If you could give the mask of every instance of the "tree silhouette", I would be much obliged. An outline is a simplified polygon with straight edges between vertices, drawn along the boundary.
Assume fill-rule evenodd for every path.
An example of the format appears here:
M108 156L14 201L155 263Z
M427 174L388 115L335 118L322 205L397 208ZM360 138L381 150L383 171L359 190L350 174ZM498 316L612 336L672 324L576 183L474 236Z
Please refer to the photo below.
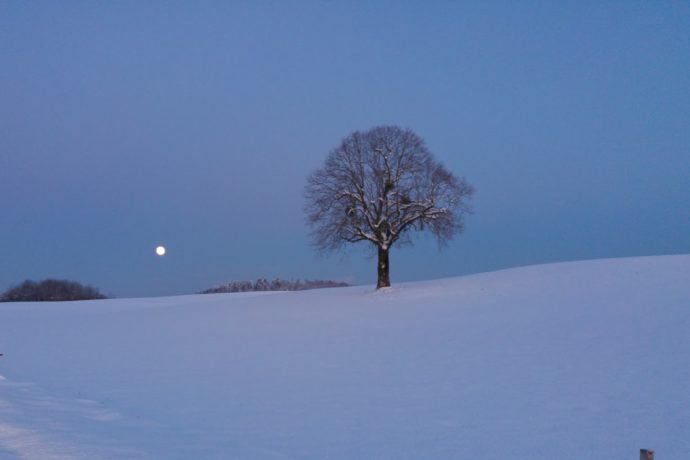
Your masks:
M474 188L463 178L456 177L435 160L422 139L412 131L394 126L381 126L362 132L356 131L345 138L339 146L330 152L323 167L315 171L309 176L305 190L307 220L312 229L312 238L318 249L325 250L339 249L348 243L365 241L375 245L378 253L378 273L377 288L390 286L389 253L392 244L411 244L410 235L413 231L427 231L434 235L442 245L464 229L464 216L471 211L468 201L474 195Z

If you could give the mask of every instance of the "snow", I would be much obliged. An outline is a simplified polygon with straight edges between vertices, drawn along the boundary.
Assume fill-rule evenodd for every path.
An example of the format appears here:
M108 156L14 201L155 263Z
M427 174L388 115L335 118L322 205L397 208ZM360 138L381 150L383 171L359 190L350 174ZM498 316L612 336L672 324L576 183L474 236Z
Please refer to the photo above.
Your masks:
M378 293L370 286L297 292L200 295L150 299L122 299L64 303L0 304L0 435L0 459L194 459L439 459L462 458L495 459L638 459L640 448L653 449L660 460L690 459L690 254L551 264L441 280L402 284Z

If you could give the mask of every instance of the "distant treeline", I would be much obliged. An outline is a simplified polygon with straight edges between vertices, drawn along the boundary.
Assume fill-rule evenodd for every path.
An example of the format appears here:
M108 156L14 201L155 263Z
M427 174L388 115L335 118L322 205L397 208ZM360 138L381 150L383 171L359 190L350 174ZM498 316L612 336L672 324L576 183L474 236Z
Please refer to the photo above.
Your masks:
M67 301L80 300L103 299L107 298L102 294L96 288L73 281L52 279L48 279L37 282L27 280L20 284L11 288L2 294L0 294L0 302L46 301Z
M348 283L325 280L306 280L288 281L277 278L271 281L264 278L259 278L253 283L250 281L235 281L206 290L201 292L201 294L222 293L248 292L261 291L296 291L322 288L345 287L349 286Z

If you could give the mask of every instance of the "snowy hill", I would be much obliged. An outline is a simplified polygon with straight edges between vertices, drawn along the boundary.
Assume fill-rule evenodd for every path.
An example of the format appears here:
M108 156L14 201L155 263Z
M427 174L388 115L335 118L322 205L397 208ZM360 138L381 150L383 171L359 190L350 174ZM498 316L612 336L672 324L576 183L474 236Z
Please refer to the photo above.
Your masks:
M107 300L64 303L0 304L0 424L0 458L49 459L141 458L146 459L509 459L638 459L640 447L656 450L657 460L690 459L690 255L682 255L551 264L435 281L401 284L383 293L368 286L299 292L201 295L164 298Z

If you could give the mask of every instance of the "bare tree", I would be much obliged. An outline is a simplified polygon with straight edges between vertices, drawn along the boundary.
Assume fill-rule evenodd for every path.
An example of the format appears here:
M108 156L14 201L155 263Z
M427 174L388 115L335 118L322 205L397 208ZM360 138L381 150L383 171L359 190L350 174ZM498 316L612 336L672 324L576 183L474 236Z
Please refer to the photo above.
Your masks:
M346 244L366 241L376 246L378 253L378 275L377 288L390 286L389 265L389 252L392 245L410 243L410 232L415 231L430 231L442 245L464 229L464 216L471 211L468 202L474 192L473 187L462 178L458 178L436 161L426 147L424 141L412 131L394 126L382 126L363 132L356 131L345 138L339 146L329 153L324 166L310 175L305 190L306 205L305 210L315 245L322 250L332 250L340 248Z
M105 299L106 297L95 288L88 285L83 285L77 282L65 280L47 279L38 282L27 280L20 284L11 288L0 296L0 302L48 301L64 301L98 299Z

